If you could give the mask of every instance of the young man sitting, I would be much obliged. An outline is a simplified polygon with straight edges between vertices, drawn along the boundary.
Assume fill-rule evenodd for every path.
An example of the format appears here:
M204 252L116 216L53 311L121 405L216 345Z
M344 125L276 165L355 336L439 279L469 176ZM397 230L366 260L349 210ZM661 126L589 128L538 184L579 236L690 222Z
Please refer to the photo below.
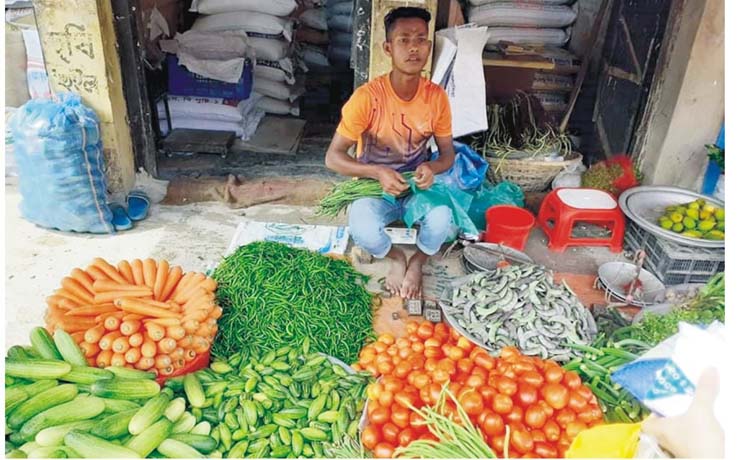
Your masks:
M433 47L429 37L430 12L420 8L402 7L391 11L385 18L386 40L382 46L392 62L392 71L358 88L342 109L342 118L326 155L326 166L342 175L377 179L386 193L397 197L410 187L401 173L414 171L416 187L425 191L433 184L434 176L452 168L455 156L452 137L451 116L448 96L442 88L420 76ZM389 291L404 298L420 298L422 282L422 267L429 257L437 252L453 230L452 211L448 206L439 206L430 210L419 223L416 253L408 260L403 251L393 246L384 230L386 225L403 218L409 196L393 203L381 198L365 198L354 201L349 214L350 231L355 243L377 258L389 258L391 265L385 284ZM434 136L439 151L438 160L430 161L428 142ZM348 154L349 148L357 144L356 160Z

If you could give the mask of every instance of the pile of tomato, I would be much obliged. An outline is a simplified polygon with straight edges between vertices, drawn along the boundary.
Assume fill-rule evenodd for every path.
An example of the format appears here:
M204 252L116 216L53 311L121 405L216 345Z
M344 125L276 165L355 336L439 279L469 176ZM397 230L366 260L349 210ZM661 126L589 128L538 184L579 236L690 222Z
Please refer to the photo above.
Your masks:
M498 457L503 457L506 437L506 425L510 430L508 457L513 458L562 458L576 435L581 431L602 422L602 412L591 390L583 385L577 373L563 370L556 362L522 355L517 349L510 347L503 349L499 358L494 358L443 323L436 324L426 321L419 323L412 321L407 324L407 336L396 339L391 334L383 334L362 349L354 369L371 371L379 379L368 388L367 416L368 422L361 434L362 444L377 458L390 458L398 446L405 446L417 439L436 439L421 422L420 416L408 408L436 404L443 386L447 384L475 426L481 430L487 443ZM450 403L445 408L445 414L459 421L455 406Z

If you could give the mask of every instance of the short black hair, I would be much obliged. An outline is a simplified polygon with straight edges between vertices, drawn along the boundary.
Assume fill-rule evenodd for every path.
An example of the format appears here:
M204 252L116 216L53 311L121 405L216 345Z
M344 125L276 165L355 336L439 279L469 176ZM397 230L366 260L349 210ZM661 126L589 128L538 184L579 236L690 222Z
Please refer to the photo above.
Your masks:
M429 11L425 9L416 7L399 7L392 10L386 15L384 20L385 24L386 40L388 40L390 34L395 24L398 19L403 19L416 18L424 20L428 25L431 19L431 15Z

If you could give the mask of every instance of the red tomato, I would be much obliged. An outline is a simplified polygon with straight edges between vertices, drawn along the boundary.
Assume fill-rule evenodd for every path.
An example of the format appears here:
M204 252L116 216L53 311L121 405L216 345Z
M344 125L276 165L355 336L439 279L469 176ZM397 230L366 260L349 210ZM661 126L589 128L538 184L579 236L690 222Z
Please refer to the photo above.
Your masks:
M544 383L544 377L536 371L528 371L520 375L519 380L532 386L536 388L541 387Z
M540 400L538 403L543 410L544 410L547 417L551 417L554 413L554 409L544 400Z
M532 451L534 446L534 442L530 433L526 429L519 425L515 425L511 427L510 445L519 452L523 454Z
M430 338L433 334L433 326L431 322L423 321L419 326L416 332L419 338L424 340Z
M363 446L369 450L372 450L377 444L380 440L380 433L373 425L368 425L362 430L361 437L361 441Z
M505 417L506 421L510 423L520 423L523 419L523 413L522 409L518 406L513 406L513 407L510 413L508 413Z
M413 385L418 389L422 389L431 383L430 377L426 374L420 371L413 371L410 375L414 375L413 382L409 382Z
M391 420L396 426L402 429L409 427L409 410L403 407L399 406L394 406L392 409Z
M497 390L501 393L505 394L509 396L513 396L517 392L518 388L516 382L507 377L501 377L498 381L498 385Z
M535 369L534 365L531 363L527 361L524 361L516 363L513 366L513 370L515 373L520 375L524 373L534 371Z
M510 396L501 393L494 396L492 402L492 407L493 411L497 413L502 415L510 413L513 407L513 402Z
M587 409L588 405L588 401L577 391L572 391L570 395L570 399L568 405L568 407L572 409L576 412L579 413Z
M568 424L572 422L576 419L576 414L569 408L565 408L558 412L554 420L563 428L567 427Z
M394 400L394 396L392 392L386 390L381 393L378 399L379 402L381 406L388 407L392 404Z
M491 404L494 397L497 393L496 390L488 385L482 385L478 390L484 401L485 405Z
M385 441L392 444L396 444L398 439L398 435L400 431L398 427L394 424L389 422L383 425L381 429L382 436Z
M570 439L574 439L580 432L586 429L586 425L579 421L573 421L567 425L566 430L566 434Z
M410 412L409 419L411 428L418 432L425 430L424 419L420 415L415 412Z
M573 390L578 389L581 385L581 380L580 376L576 373L572 371L566 371L563 380L564 383L569 389Z
M377 444L373 450L373 454L375 458L393 458L395 447L391 444L384 442L382 442Z
M578 420L588 425L595 421L596 421L597 417L594 408L587 406L587 408L582 411L578 413Z
M396 366L392 374L400 379L403 379L409 375L411 371L411 364L407 361L401 361Z
M541 430L536 429L531 431L531 435L533 440L535 443L540 442L545 442L546 438L544 434Z
M525 383L521 383L516 397L519 403L523 406L528 406L537 402L538 398L538 393L536 389L532 386Z
M484 404L481 396L476 390L472 390L464 393L459 397L459 402L465 412L469 415L478 415L482 412L484 408Z
M398 445L404 447L408 446L412 442L416 439L416 434L414 430L410 428L406 428L399 433L398 438Z
M545 370L545 380L549 383L560 383L563 379L565 371L559 366L556 364L550 364Z
M442 390L442 386L436 383L431 383L431 384L427 386L428 392L429 390L430 399L433 404L437 402L440 398L440 397Z
M504 458L505 434L500 435L491 437L489 444L496 454L497 458Z
M386 423L390 420L390 416L391 416L389 408L385 407L377 407L370 415L370 421L376 425L382 425Z
M564 386L558 383L548 383L541 388L541 394L545 402L551 406L554 410L560 410L566 407L570 400L570 391Z
M556 422L552 420L548 420L543 427L543 431L547 440L553 442L557 442L560 438L560 431L561 431L559 426Z
M547 420L547 415L542 407L538 404L533 404L526 409L524 420L526 425L532 428L542 428Z
M481 352L476 355L474 359L474 363L481 368L483 368L489 371L494 368L495 364L495 360L485 352Z
M387 377L382 379L383 386L385 391L389 391L395 393L404 388L404 384L401 379L394 377Z
M472 388L478 388L485 384L485 380L481 375L473 374L468 377L468 378L466 382L466 385Z
M435 382L441 384L448 382L450 380L450 376L449 372L444 369L439 368L434 371L432 375L434 383Z
M537 442L534 446L534 452L538 457L543 458L553 458L557 457L557 449L551 445L545 442Z
M462 358L457 361L457 365L458 369L460 372L468 374L472 370L473 366L473 362L468 358ZM459 347L456 347L460 350L465 353L464 350Z
M482 424L482 428L485 434L489 436L497 436L505 433L505 425L501 416L497 414L489 413L485 418Z
M482 412L477 418L477 421L479 426L483 425L484 422L486 418L489 414L493 413L491 409L485 408Z
M577 389L577 391L586 401L590 403L595 402L594 395L590 388L589 387L585 385L581 385L581 387Z

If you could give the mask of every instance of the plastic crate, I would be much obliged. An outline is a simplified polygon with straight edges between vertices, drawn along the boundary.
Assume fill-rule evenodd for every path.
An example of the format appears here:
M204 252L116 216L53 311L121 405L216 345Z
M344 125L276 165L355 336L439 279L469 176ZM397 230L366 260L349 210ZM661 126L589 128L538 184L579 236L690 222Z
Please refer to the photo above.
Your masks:
M207 78L201 76L191 72L183 66L179 65L177 56L173 54L167 54L168 82L168 91L170 95L219 98L235 100L243 100L249 97L252 90L252 65L249 61L245 61L245 66L240 80L235 84Z
M724 249L712 249L700 248L682 245L659 237L645 230L632 222L629 222L625 233L624 244L625 248L630 251L645 250L646 256L644 268L655 275L667 286L692 283L706 283L717 273L724 271L725 260L724 255Z

